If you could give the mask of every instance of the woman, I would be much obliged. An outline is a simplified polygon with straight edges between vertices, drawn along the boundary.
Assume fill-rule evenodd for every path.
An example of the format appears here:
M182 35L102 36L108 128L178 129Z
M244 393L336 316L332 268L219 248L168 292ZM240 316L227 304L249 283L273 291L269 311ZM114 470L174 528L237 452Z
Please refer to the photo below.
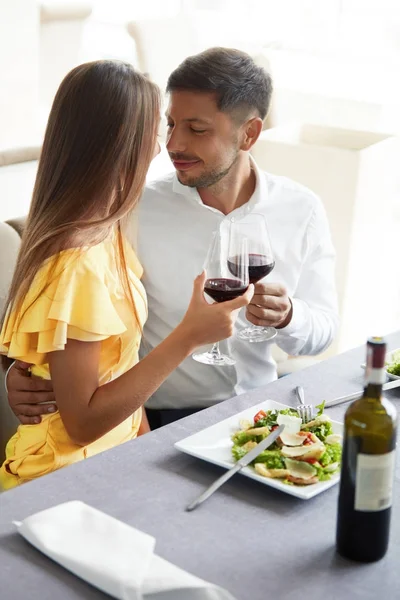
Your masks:
M237 310L249 302L252 290L231 302L209 305L203 297L204 273L195 280L192 299L183 321L158 347L138 363L138 349L146 313L146 296L140 280L141 267L132 249L124 239L122 221L134 208L140 196L150 162L155 153L161 99L157 87L127 64L113 61L97 61L78 66L67 75L57 92L49 118L29 215L7 303L8 308L0 336L1 351L9 356L32 364L31 373L52 380L58 411L43 418L39 425L21 425L7 445L5 462L0 470L0 484L7 489L136 437L139 431L148 431L143 405L166 378L195 348L230 336Z

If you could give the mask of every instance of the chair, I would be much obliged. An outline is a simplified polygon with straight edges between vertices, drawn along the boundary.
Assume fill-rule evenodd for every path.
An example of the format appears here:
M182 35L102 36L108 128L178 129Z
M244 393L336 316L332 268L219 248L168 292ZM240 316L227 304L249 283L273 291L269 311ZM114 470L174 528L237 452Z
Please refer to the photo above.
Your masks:
M196 53L203 49L201 45L199 33L193 21L184 15L173 18L146 19L132 21L127 24L127 30L135 43L139 69L146 74L164 90L170 73L188 56Z
M9 224L0 222L0 311L2 315L4 311L6 299L14 270L20 245L20 234ZM0 368L0 464L4 459L6 443L15 432L18 425L18 421L9 407L8 400L4 384L4 372ZM21 227L21 221L17 221L16 225Z
M259 167L277 175L284 175L308 187L320 197L325 205L336 253L336 284L338 295L341 324L336 340L322 356L326 358L362 343L368 332L394 330L398 321L398 301L400 290L399 278L392 275L398 243L399 226L394 210L398 205L400 139L389 134L372 131L341 128L300 122L287 124L263 132L253 149L252 153ZM373 274L373 290L371 290L371 274Z
M37 170L41 147L39 144L32 146L20 146L0 149L0 198L2 199L0 203L0 222L8 222L8 220L22 214L28 213Z

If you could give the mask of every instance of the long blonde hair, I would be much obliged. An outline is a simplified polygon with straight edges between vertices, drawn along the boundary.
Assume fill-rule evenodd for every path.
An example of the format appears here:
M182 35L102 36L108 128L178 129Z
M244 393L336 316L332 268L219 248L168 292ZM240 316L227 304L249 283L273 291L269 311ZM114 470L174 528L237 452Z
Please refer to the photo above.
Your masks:
M134 208L140 197L155 147L160 110L160 93L158 87L128 64L119 61L103 60L83 64L73 69L62 82L55 97L48 121L29 213L6 305L14 310L18 310L38 270L45 260L62 249L97 243L106 237L114 227L117 231L117 266L125 291L131 302L135 316L138 320L129 282L120 223ZM75 243L76 238L82 238L82 231L87 241ZM49 285L49 281L40 293Z

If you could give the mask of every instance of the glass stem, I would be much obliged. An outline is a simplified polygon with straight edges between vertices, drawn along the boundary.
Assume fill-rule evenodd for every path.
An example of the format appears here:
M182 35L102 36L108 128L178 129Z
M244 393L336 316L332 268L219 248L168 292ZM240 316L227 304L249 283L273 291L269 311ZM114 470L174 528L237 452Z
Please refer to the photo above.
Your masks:
M217 343L214 343L210 351L211 356L214 358L220 359L221 357L219 346L219 342L215 342Z

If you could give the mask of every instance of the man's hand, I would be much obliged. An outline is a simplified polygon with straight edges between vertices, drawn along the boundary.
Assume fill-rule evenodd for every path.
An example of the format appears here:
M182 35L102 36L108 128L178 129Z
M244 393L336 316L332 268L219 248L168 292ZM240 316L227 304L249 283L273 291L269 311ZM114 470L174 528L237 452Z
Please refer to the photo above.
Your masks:
M51 381L47 381L38 377L32 376L28 370L30 365L24 362L16 361L9 371L7 379L8 398L11 409L22 424L33 424L40 423L42 414L52 413L56 411L55 398ZM39 403L51 402L53 404L39 404Z
M291 301L288 296L285 288L282 284L276 283L264 284L266 283L257 283L255 287L254 295L246 311L246 318L255 325L264 327L271 326L280 329L288 325L291 321L293 309Z

